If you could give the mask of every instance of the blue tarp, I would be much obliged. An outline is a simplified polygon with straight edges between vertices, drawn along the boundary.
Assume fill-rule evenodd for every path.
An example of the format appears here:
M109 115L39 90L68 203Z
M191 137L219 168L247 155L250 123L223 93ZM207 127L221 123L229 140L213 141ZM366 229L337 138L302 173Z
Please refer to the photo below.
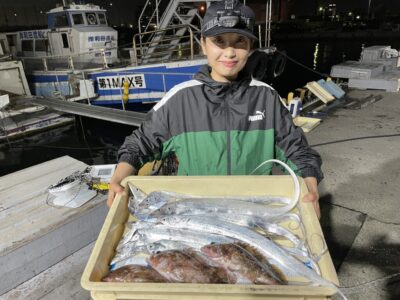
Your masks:
M336 98L338 99L342 98L345 94L345 91L332 81L325 81L324 79L320 79L317 83Z

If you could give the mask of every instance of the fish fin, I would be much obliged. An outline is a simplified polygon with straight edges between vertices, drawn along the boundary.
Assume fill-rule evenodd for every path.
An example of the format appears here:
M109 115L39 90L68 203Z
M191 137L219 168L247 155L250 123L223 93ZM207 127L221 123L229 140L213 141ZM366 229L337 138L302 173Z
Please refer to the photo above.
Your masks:
M133 183L128 182L128 186L134 199L136 203L139 203L143 201L147 196L148 195L141 190L132 184Z
M235 244L245 251L259 263L257 264L261 264L264 270L268 272L271 279L278 282L278 284L287 284L287 279L283 272L276 266L271 264L268 260L268 258L266 257L253 247L249 245L244 243L239 242Z
M258 261L263 262L268 262L266 257L253 247L247 244L241 242L237 242L236 245L242 249L244 249L244 250Z
M129 182L127 183L131 193L131 195L128 199L128 211L134 216L137 211L138 207L140 203L144 201L145 198L146 200L147 194L132 184L132 183Z

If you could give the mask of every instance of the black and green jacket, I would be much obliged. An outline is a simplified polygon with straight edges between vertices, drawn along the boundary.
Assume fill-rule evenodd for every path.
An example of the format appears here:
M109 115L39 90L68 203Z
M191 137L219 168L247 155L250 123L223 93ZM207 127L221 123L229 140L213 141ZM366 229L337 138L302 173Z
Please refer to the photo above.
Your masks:
M215 82L210 76L209 67L205 66L195 75L193 80L179 84L170 90L160 102L156 104L140 127L127 137L119 152L119 161L127 162L138 170L143 164L156 158L164 157L172 152L176 153L179 163L178 175L242 175L249 174L260 164L266 160L276 158L289 164L298 175L305 177L311 176L320 181L323 177L320 167L321 159L317 152L310 148L300 128L294 126L288 110L281 102L278 93L265 83L255 80L243 73L239 74L237 81L226 83ZM271 166L258 169L256 174L270 174Z

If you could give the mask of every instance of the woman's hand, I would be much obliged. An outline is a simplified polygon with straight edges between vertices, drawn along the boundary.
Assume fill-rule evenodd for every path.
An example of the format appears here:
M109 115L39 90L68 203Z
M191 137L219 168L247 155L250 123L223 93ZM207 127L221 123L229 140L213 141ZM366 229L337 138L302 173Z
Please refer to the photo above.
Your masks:
M120 162L117 166L112 177L110 181L107 202L107 206L110 208L113 202L116 195L123 192L125 190L123 186L121 186L121 181L126 177L132 174L136 174L137 173L135 169L129 164L125 162Z
M306 202L312 202L315 211L318 218L319 220L321 216L319 202L318 184L316 178L312 177L305 177L304 180L306 184L308 189L308 193L304 196L302 200Z
M124 192L124 188L118 183L111 183L110 182L109 187L107 202L107 206L110 208L116 195L119 193L120 193Z

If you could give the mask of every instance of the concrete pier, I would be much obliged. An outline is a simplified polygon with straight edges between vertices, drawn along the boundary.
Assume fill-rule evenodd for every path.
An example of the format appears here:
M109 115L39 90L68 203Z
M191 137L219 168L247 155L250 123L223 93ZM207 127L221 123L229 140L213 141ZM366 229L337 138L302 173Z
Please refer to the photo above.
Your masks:
M400 121L400 93L389 93L382 91L367 91L351 90L345 96L350 99L362 101L368 97L382 95L382 100L362 106L358 109L348 109L340 108L328 112L328 117L317 127L307 134L308 141L322 155L325 178L320 185L320 201L322 209L321 222L331 255L335 265L343 291L349 299L375 300L380 299L400 299L400 262L399 258L400 240ZM79 279L90 253L91 244L51 268L0 297L5 300L24 299L90 299L89 293L80 288Z

